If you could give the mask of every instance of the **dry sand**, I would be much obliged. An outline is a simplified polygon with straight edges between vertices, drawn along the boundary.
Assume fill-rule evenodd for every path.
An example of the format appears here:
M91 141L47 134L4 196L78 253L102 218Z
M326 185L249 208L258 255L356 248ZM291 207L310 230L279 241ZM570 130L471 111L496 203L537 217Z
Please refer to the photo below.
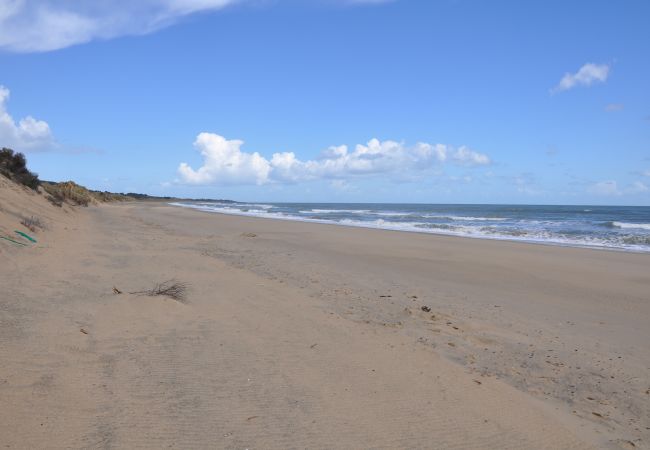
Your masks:
M30 248L16 248L0 243L0 445L4 448L513 448L648 448L650 440L650 255L508 243L209 214L158 204L135 203L91 208L76 212L48 211L51 228ZM187 302L126 294L174 278L191 284ZM113 285L125 293L113 294Z

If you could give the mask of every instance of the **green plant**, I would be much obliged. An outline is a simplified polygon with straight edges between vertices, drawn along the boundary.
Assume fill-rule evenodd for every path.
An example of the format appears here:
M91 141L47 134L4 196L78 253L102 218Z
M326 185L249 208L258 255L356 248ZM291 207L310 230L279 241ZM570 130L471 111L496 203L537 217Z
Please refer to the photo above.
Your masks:
M40 183L38 175L32 172L27 169L27 163L24 154L15 152L11 149L7 148L2 148L0 151L0 173L15 181L28 187L34 190L37 190Z
M58 202L81 206L88 206L94 200L90 192L86 188L71 181L59 183L43 183L43 188L54 200Z

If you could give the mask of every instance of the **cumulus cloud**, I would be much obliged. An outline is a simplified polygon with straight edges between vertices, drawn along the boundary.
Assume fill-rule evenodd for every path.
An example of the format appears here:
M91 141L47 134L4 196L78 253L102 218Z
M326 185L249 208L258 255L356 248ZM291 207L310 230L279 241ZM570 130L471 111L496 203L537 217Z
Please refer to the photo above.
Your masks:
M605 82L609 76L610 66L606 64L600 64L586 63L575 73L566 73L560 81L558 85L553 88L551 92L559 92L571 89L577 86L589 86L595 83Z
M203 165L195 170L186 163L181 163L178 170L182 182L193 184L264 184L274 182L291 183L321 179L335 180L358 176L366 176L383 174L393 176L402 175L407 172L420 171L442 163L449 162L464 166L483 166L491 163L489 156L464 147L456 149L442 144L417 143L411 147L397 141L372 139L366 145L360 144L351 149L345 145L328 147L314 160L300 160L294 152L282 152L274 153L269 160L257 152L248 153L241 150L244 141L230 140L216 134L208 133L200 133L194 144L203 157Z
M487 165L491 162L488 156L471 150L466 147L461 147L456 151L452 155L453 160L457 162L462 165L468 166Z
M9 113L6 106L10 96L10 90L0 84L0 146L9 147L19 151L34 149L42 149L52 145L53 140L50 128L47 122L33 118L32 116L27 116L21 119L17 122ZM0 15L2 14L2 10L0 10Z
M270 162L256 152L251 154L243 152L240 149L244 142L239 140L228 140L221 136L209 133L200 133L194 144L204 158L203 166L194 171L188 164L184 163L179 166L178 171L183 180L192 184L209 184L217 180L222 184L230 184L251 183L262 184L267 182L271 168Z

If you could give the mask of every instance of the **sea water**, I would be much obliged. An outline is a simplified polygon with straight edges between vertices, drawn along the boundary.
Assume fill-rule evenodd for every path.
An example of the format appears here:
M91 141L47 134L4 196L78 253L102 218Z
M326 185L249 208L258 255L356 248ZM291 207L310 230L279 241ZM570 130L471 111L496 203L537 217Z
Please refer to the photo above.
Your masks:
M191 202L184 201L171 204L209 212L351 226L424 233L441 234L478 238L510 240L570 246L614 249L643 252L650 252L650 207L610 206L487 205L454 204L422 204L270 203L212 202L207 201Z

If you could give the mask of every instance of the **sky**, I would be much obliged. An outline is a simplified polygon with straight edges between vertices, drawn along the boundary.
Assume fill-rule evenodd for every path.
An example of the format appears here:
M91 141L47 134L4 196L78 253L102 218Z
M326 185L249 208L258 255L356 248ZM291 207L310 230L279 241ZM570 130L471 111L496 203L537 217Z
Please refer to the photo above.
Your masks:
M198 198L225 198L245 201L304 202L496 203L650 205L650 3L646 0L601 1L355 0L0 0L0 145L26 154L30 167L44 180L73 180L93 189Z

